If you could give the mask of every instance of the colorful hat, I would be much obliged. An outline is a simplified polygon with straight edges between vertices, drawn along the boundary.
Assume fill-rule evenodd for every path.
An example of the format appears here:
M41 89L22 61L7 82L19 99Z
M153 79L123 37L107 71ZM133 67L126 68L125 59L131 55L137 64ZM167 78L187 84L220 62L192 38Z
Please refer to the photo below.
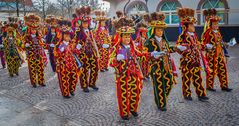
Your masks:
M81 17L82 15L81 8L76 8L75 10L75 14L73 14L72 27L75 27L75 25L77 22L80 26L81 24Z
M148 31L148 27L144 22L140 22L136 24L136 29L138 30L147 32Z
M51 15L47 15L46 19L45 20L45 21L50 27L54 27L57 28L58 26L58 20L55 16Z
M90 15L91 13L91 8L88 6L84 6L79 9L80 11L80 13L81 17L80 15L80 20L84 22L89 22L91 19Z
M123 12L121 11L116 11L117 18L120 18L124 16Z
M72 30L71 29L71 21L64 19L58 21L58 25L60 26L59 30L63 33L67 34L71 34Z
M7 33L11 32L15 32L18 27L19 26L15 23L11 23L7 25L7 30L6 28Z
M133 25L133 20L125 17L121 17L123 18L120 18L117 22L115 26L116 28L116 32L120 34L129 33L134 33L135 31L134 27L133 29L134 23Z
M207 21L214 22L219 22L221 19L221 17L217 16L217 12L216 9L207 9L209 10L204 10L203 13L205 17L206 22Z
M168 25L164 22L165 18L165 14L160 12L154 12L153 14L152 12L150 19L151 19L150 23L150 27L155 27L153 28L157 27L162 28L166 28L167 26Z
M30 14L24 17L25 25L26 25L30 28L39 28L40 24L40 17L35 14Z
M95 13L97 22L98 21L105 21L109 19L107 18L106 15L104 11L96 10Z
M194 16L195 12L196 11L190 8L179 8L177 11L178 16L180 17L180 22L181 20L182 25L190 23L189 24L193 23L191 24L193 24L197 22L196 18Z
M143 20L149 22L150 21L150 17L149 13L143 13L141 16Z

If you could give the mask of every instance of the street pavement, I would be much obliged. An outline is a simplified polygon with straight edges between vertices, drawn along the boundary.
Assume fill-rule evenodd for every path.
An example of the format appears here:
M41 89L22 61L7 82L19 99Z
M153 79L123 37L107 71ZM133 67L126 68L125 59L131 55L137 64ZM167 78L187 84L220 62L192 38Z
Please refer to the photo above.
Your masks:
M135 118L131 116L129 121L122 121L118 112L116 92L116 86L114 80L114 71L112 68L107 72L99 74L99 78L97 84L99 91L90 90L90 93L85 93L80 89L80 85L78 84L75 96L70 99L64 99L61 95L59 88L57 76L52 71L49 63L45 71L46 87L31 88L26 62L20 69L20 76L10 78L6 69L0 69L0 126L159 126L172 126L176 125L191 126L200 126L204 125L217 126L234 126L239 125L239 45L237 45L229 49L231 57L227 64L229 73L229 80L230 86L234 90L229 93L220 91L218 79L217 77L215 83L216 92L207 92L207 96L211 99L207 102L200 102L196 97L193 85L191 86L193 97L193 101L185 101L182 96L181 83L181 75L179 70L178 70L179 76L177 79L178 84L174 86L168 100L168 110L165 112L159 111L154 103L153 90L151 81L144 81L142 95L139 110L139 117ZM177 54L173 54L178 69L180 56ZM202 72L203 77L205 86L205 73Z

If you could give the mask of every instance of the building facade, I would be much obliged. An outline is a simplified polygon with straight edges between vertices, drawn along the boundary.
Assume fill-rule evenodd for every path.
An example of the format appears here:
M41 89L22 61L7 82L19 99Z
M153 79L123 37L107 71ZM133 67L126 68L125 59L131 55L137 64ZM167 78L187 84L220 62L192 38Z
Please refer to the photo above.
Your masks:
M197 19L197 28L199 35L202 31L202 28L204 24L203 10L210 8L214 8L218 11L218 15L223 19L220 23L222 27L221 30L226 33L227 30L232 30L233 34L226 37L227 42L231 37L239 37L239 8L238 3L239 5L239 0L104 0L110 2L111 5L110 8L109 14L111 17L115 16L115 12L118 10L122 10L127 14L139 14L144 12L148 12L151 13L157 11L161 11L165 13L166 15L166 22L169 26L168 31L177 31L176 29L179 23L179 19L176 12L178 8L183 7L187 7L192 8L196 10L196 14L195 16ZM170 37L172 41L176 40L176 36L172 37Z

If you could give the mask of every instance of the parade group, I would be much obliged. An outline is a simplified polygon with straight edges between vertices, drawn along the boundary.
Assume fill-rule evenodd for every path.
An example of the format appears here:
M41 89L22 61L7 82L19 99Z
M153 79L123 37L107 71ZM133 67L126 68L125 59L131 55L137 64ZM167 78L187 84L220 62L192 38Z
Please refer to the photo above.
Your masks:
M120 11L116 12L117 18L112 21L113 26L115 29L115 34L109 36L109 31L106 25L107 18L105 12L99 10L93 11L87 6L75 9L72 21L59 17L48 15L44 21L35 14L29 14L24 17L24 21L25 27L19 27L17 18L10 17L8 22L2 23L0 45L0 54L3 67L5 67L5 61L10 77L19 76L19 68L22 64L27 61L31 85L35 88L39 85L44 87L46 83L44 77L44 68L49 61L53 71L57 74L60 88L63 98L69 98L73 97L79 79L80 86L84 92L89 92L91 88L96 91L99 89L96 85L99 71L103 72L108 71L108 65L114 68L117 97L120 116L123 120L128 120L131 113L134 117L138 117L138 110L143 81L150 79L153 85L154 97L157 108L162 111L167 111L167 100L172 89L176 82L177 75L175 62L170 53L177 53L181 55L180 62L180 67L182 78L182 89L184 100L192 101L190 86L191 82L195 88L199 101L207 101L206 91L216 91L214 87L214 77L219 76L220 87L222 91L229 92L233 89L228 88L228 76L226 64L227 53L224 51L227 43L223 43L222 37L219 30L219 22L221 19L217 14L216 9L209 9L204 11L205 21L205 28L200 40L195 31L195 26L196 20L194 17L195 10L188 8L179 8L177 11L180 21L181 32L175 45L173 47L168 41L165 32L167 26L165 22L165 15L161 12L147 13L140 15L141 20L137 22L128 17ZM201 72L202 70L206 72L206 87L203 86ZM95 29L91 27L92 13L96 15L95 19L96 23ZM48 59L45 50L48 50L49 57Z

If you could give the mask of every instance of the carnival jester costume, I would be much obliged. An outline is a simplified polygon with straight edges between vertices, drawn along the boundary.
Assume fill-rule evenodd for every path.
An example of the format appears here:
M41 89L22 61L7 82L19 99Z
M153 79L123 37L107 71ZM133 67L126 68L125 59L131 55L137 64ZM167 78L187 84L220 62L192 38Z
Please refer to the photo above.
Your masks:
M95 31L95 39L98 46L100 58L99 63L99 67L101 72L108 71L109 55L109 51L111 43L111 41L108 30L106 26L106 22L104 22L108 19L105 17L105 13L102 11L96 11L95 13L97 17L96 20L98 21L98 25Z
M40 17L33 14L30 14L24 17L25 23L27 26L28 27L27 32L28 32L24 37L24 42L27 58L29 71L30 79L31 83L33 87L36 87L37 85L38 84L42 86L47 86L45 85L44 72L44 68L47 62L47 60L45 52L43 48L47 48L47 47L42 41L41 33L38 31L36 30L39 30Z
M58 76L59 84L61 90L62 96L66 98L70 98L70 93L73 97L75 94L74 94L78 80L79 70L76 61L77 57L74 54L75 48L76 50L75 45L71 40L71 30L70 25L71 27L71 22L66 20L61 20L60 22L59 20L60 26L60 30L62 38L61 39L57 44L55 50L56 67L56 71Z
M204 14L206 22L206 23L208 26L208 27L204 33L202 35L202 41L204 46L206 50L206 57L208 61L209 65L211 71L207 74L206 79L206 84L207 90L212 91L216 91L214 88L214 80L215 76L218 76L220 82L220 86L223 91L225 91L229 92L233 89L228 88L228 76L225 58L224 55L225 57L223 50L222 36L221 35L218 27L218 23L221 19L220 17L216 15L217 13L218 12L214 9L207 9L209 10L204 10Z
M0 37L0 57L1 63L3 70L6 66L6 63L4 53L4 48L3 50L4 44L3 46L3 41L6 36L7 32L6 31L6 25L5 23L3 27L2 25Z
M148 28L147 30L148 26L145 23L141 22L137 24L136 27L137 31L136 33L137 37L135 41L135 45L138 51L139 50L141 53L146 52L147 52L147 48L144 45L148 37L147 36ZM149 79L149 58L146 54L146 56L139 57L140 65L142 70L143 76L144 74L144 79Z
M135 32L135 31L132 27L133 24L131 20L127 18L123 17L116 23L117 32L115 42L116 40L115 45L112 49L110 59L110 65L115 68L116 78L116 86L118 102L118 106L120 115L123 120L128 120L130 115L130 112L134 117L138 116L138 111L139 103L141 95L143 79L144 78L141 70L139 62L137 61L137 57L145 56L150 54L145 52L143 53L137 50L131 37L131 34ZM154 56L157 56L156 52Z
M182 34L178 37L177 44L178 53L182 56L180 60L180 67L182 74L182 85L183 95L186 100L192 100L190 86L191 82L193 82L197 95L200 101L204 101L209 99L206 96L205 90L202 83L201 70L201 65L200 61L201 55L201 46L196 34L195 31L194 22L195 24L196 20L194 17L194 10L189 8L181 8L179 9L178 10L178 14L180 18L183 30Z
M99 68L98 65L98 61L99 55L98 48L94 39L93 33L90 29L89 27L90 25L91 19L89 16L91 9L90 7L83 7L79 9L80 11L81 12L77 13L81 19L80 33L79 31L77 35L77 36L74 41L75 41L76 44L78 44L78 48L80 48L80 52L82 52L78 55L77 56L82 64L83 64L82 68L82 72L80 74L80 80L81 88L82 88L84 92L89 92L88 86L89 87L90 87L97 91L98 89L97 85L96 87L96 82L98 78L98 72Z
M171 53L175 52L174 47L170 47L168 42L166 39L164 32L164 28L166 28L166 24L164 21L165 17L166 16L162 13L155 12L151 14L151 18L150 29L151 27L150 33L151 37L149 38L145 44L145 46L150 53L161 53L160 57L155 57L150 59L150 74L153 81L153 86L154 92L155 102L159 110L166 111L166 109L167 99L174 83L175 83L173 74L172 65L170 54Z
M10 77L13 77L15 73L18 77L19 73L19 67L21 66L22 60L19 53L18 48L19 47L21 46L21 43L19 39L14 35L16 32L18 25L14 23L15 24L11 23L7 28L7 36L5 38L3 43L4 47L5 58L7 63L7 66Z
M48 31L46 35L45 42L46 40L46 44L50 45L48 46L49 58L50 62L53 72L56 72L56 63L54 53L54 49L56 45L60 38L59 32L57 26L58 28L57 22L58 24L58 19L56 17L52 16L47 16L46 21L46 22L48 25Z

